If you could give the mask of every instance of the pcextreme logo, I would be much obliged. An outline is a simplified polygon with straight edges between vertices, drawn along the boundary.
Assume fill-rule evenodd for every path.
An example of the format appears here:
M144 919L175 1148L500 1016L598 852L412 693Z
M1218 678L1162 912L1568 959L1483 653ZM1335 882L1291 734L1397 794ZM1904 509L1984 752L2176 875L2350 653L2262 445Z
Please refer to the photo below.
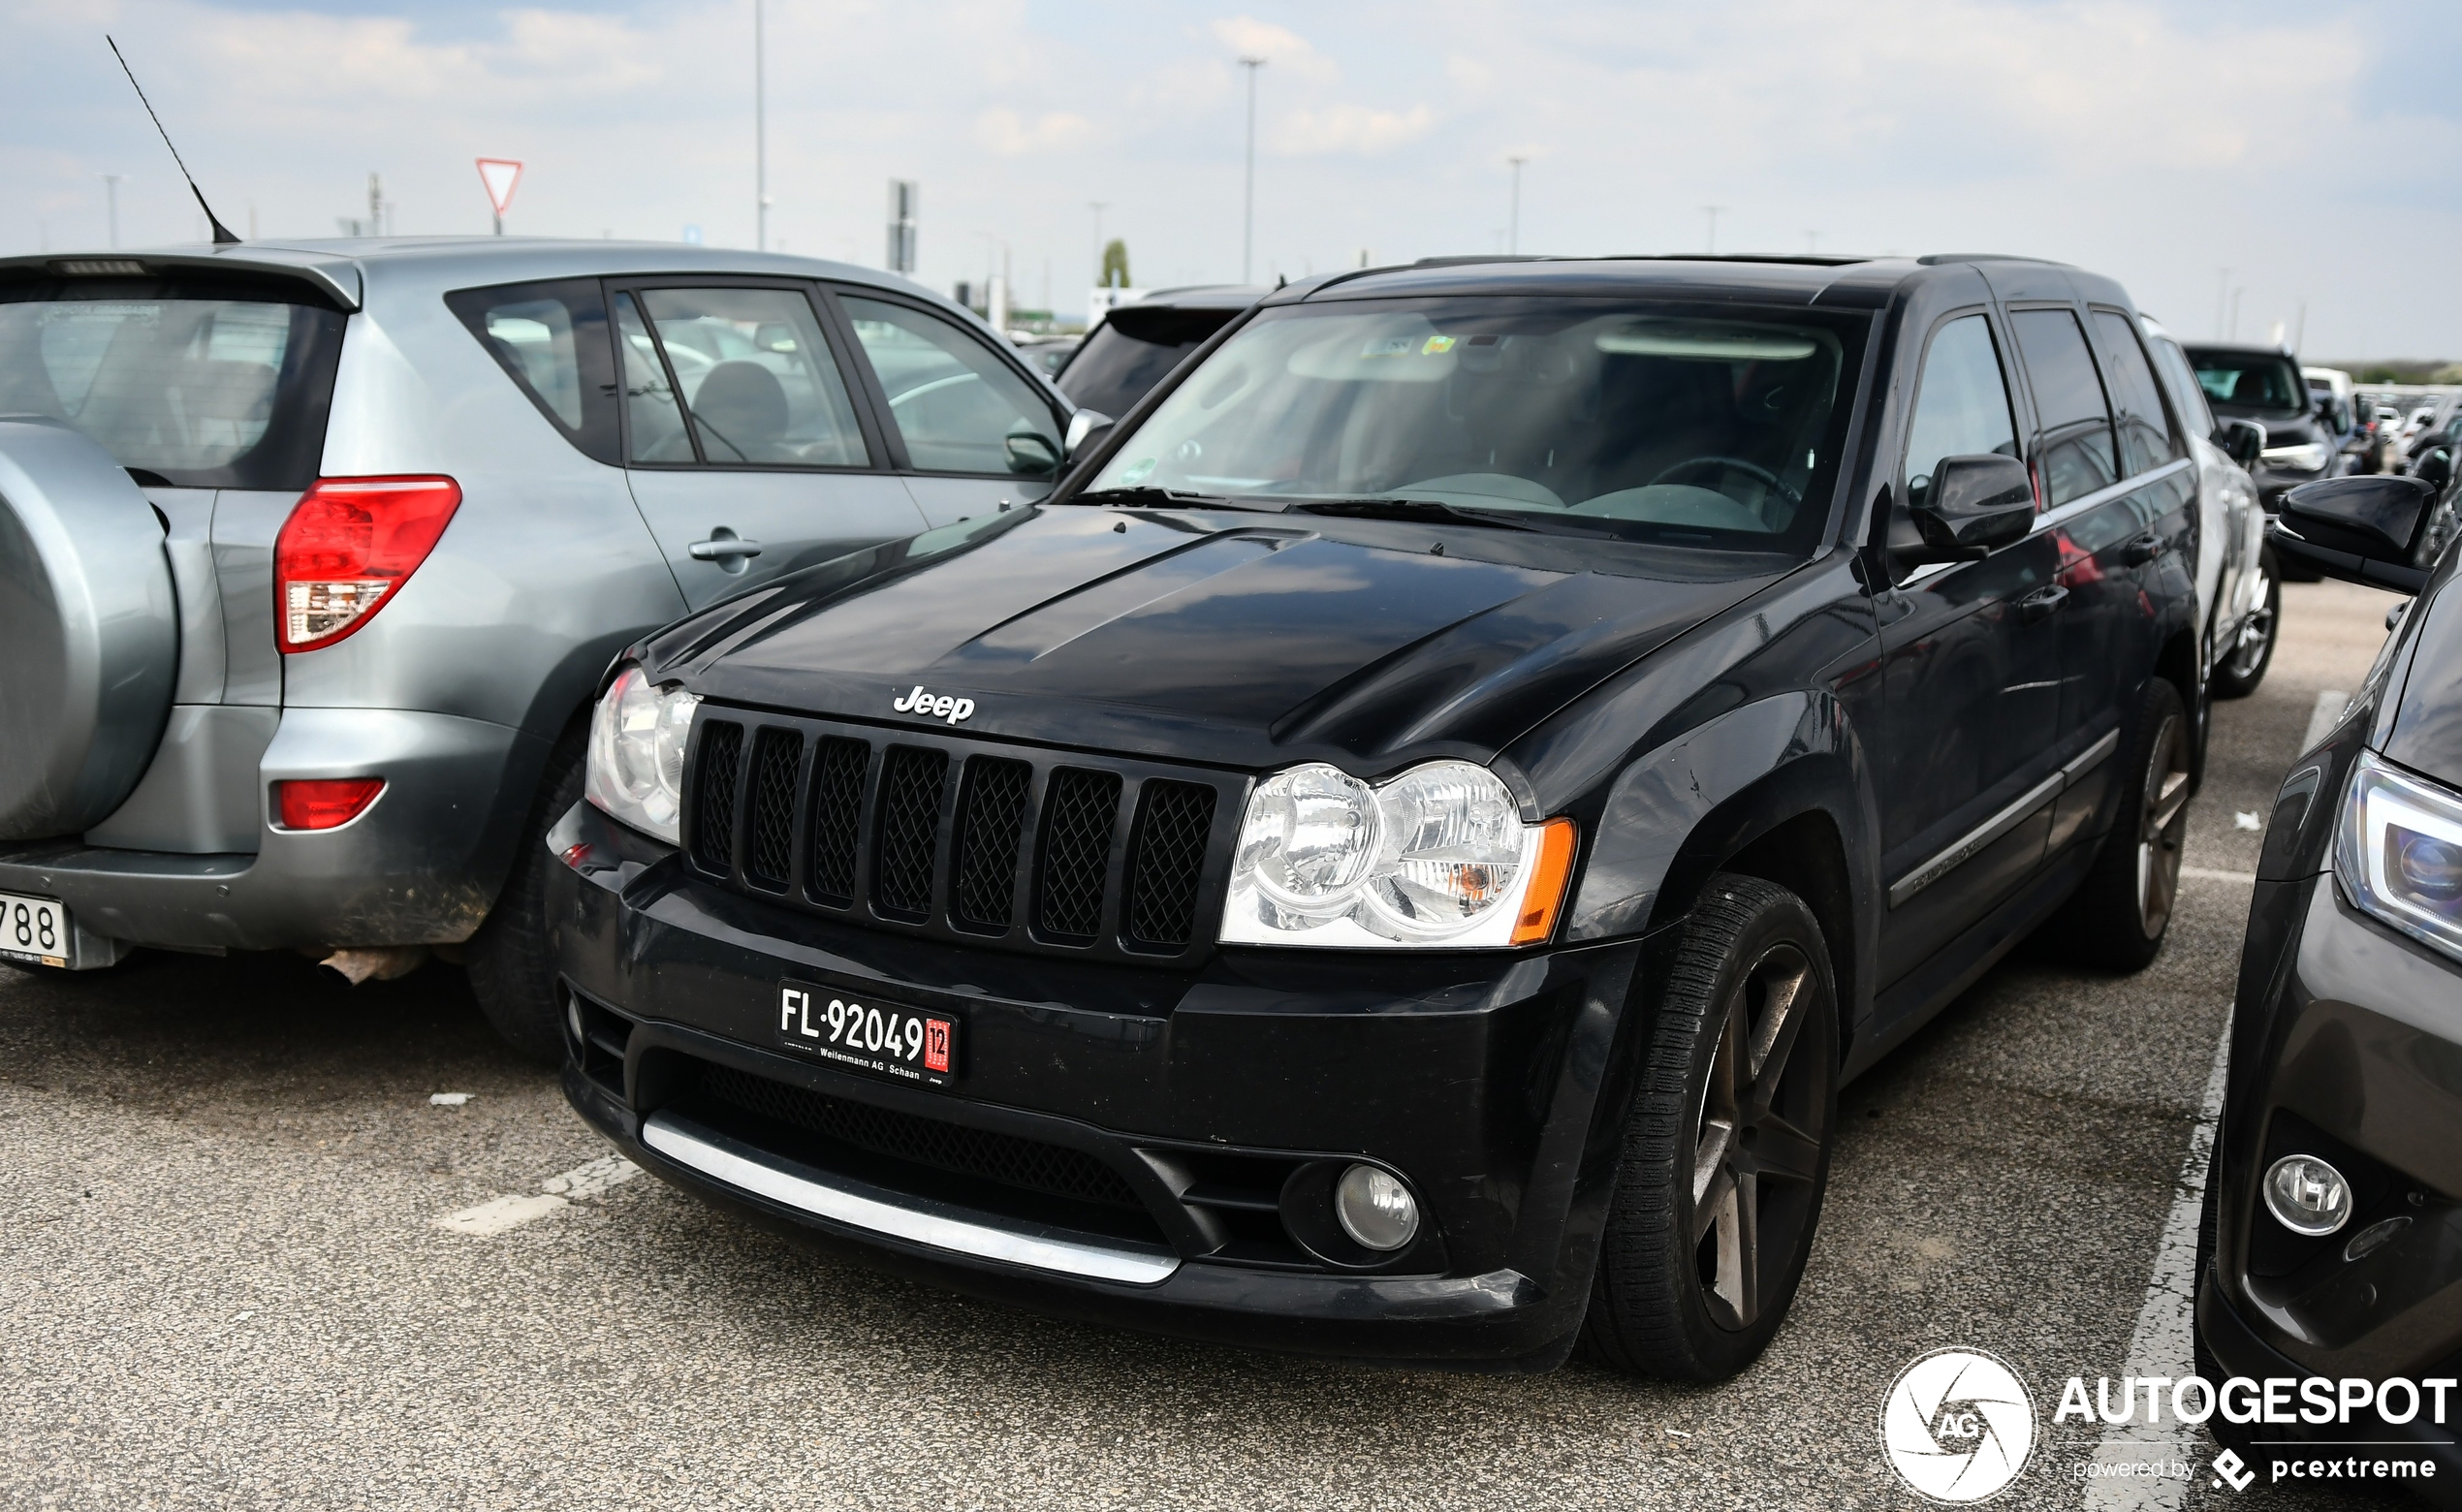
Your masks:
M1951 1505L1983 1501L2007 1488L2022 1473L2034 1447L2036 1428L2033 1400L2013 1370L1999 1357L1974 1349L1943 1348L1919 1357L1901 1371L1885 1397L1879 1419L1879 1443L1892 1469L1908 1487L1928 1499Z

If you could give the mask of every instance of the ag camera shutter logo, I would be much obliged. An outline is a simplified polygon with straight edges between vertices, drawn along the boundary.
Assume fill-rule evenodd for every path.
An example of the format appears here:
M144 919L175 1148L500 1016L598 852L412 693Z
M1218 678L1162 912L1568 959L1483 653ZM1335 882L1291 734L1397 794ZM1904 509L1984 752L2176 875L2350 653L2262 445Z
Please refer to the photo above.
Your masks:
M1946 1348L1922 1355L1902 1370L1887 1392L1878 1421L1880 1446L1892 1469L1910 1490L1935 1502L1960 1504L1983 1501L2004 1490L2020 1476L2034 1448L2036 1427L2031 1396L2011 1369L1996 1356L1975 1349Z

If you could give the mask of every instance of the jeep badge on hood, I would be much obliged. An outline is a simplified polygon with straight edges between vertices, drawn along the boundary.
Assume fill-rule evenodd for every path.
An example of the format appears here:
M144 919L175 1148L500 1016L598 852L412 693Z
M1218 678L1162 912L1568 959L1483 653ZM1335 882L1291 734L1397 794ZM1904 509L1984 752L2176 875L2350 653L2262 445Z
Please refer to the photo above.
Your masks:
M918 684L910 693L892 704L893 710L941 718L952 725L964 721L974 712L975 705L971 699L942 695L928 695L924 687Z

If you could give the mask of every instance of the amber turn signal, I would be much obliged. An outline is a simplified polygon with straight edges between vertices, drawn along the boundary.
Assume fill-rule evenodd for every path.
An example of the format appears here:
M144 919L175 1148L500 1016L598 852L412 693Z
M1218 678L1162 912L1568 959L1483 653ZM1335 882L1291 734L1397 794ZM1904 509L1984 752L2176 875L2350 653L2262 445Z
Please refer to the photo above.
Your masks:
M1575 849L1575 827L1572 820L1559 817L1544 824L1536 865L1509 942L1515 946L1544 942L1552 935L1569 880Z

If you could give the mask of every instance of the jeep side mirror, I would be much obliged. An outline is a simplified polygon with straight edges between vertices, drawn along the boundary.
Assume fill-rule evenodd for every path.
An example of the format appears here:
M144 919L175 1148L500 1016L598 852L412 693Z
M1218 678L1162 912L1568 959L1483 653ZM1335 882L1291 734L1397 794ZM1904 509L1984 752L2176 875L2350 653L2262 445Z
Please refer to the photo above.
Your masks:
M2343 581L2408 593L2417 593L2429 574L2415 559L2436 491L2421 478L2391 475L2368 475L2320 481L2295 488L2284 496L2281 515L2270 530L2277 553Z
M1082 408L1070 417L1064 436L1064 457L1072 461L1109 430L1116 423L1112 416Z
M2252 472L2256 469L2265 446L2267 433L2263 425L2255 422L2238 419L2226 419L2219 421L2214 440L2235 463Z
M1036 477L1046 476L1057 470L1062 460L1059 451L1048 437L1032 432L1020 432L1007 435L1004 439L1007 465L1012 474Z
M1909 513L1922 538L1921 561L1952 561L1980 559L1994 550L2023 539L2031 532L2036 511L2032 476L2026 464L2016 458L1996 454L1945 457L1936 465L1920 502L1912 503Z

